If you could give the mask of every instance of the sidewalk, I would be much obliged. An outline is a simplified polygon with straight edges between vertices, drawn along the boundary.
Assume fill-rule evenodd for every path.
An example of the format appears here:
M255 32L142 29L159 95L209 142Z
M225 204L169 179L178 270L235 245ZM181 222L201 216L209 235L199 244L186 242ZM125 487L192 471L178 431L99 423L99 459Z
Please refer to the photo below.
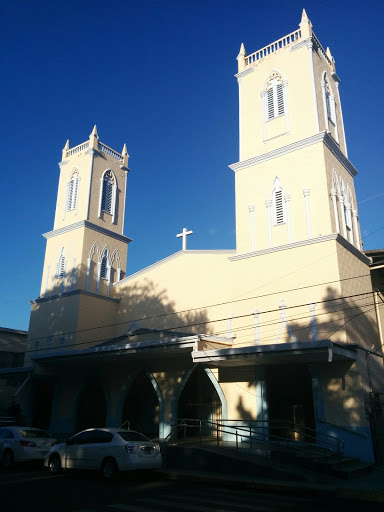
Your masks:
M309 482L286 480L278 480L267 478L254 477L249 475L234 475L208 471L204 471L176 469L162 470L166 478L174 480L184 480L200 482L209 482L216 485L220 485L235 488L252 488L270 492L289 494L309 495L326 495L338 498L353 500L366 501L384 504L384 466L375 468L368 474L348 480L344 480L331 476L320 474L318 482Z

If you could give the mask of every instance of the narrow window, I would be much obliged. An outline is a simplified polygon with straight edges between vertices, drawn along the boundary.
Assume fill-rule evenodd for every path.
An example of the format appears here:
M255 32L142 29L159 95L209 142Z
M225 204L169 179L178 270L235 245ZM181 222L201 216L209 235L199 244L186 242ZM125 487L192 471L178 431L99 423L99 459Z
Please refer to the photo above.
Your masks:
M61 254L59 260L57 264L56 278L63 278L65 274L66 260L64 254L64 249L62 249Z
M267 121L277 117L285 114L285 106L284 97L283 82L281 77L278 73L273 73L269 79L267 83Z
M325 84L324 89L326 109L326 114L329 120L334 124L336 124L336 117L335 98L331 91L329 84L326 78L324 79Z
M78 173L74 173L68 185L68 193L67 206L67 210L76 210L77 206L78 195L79 181L79 177Z
M108 278L107 271L107 262L108 254L106 248L105 250L102 259L101 264L101 268L100 277L104 279L106 279Z
M113 193L114 179L111 171L107 171L104 176L102 193L101 206L102 211L112 214L113 200Z
M272 200L274 221L274 225L284 224L286 221L285 207L283 197L283 191L280 185L279 178L276 177L274 184L274 189L272 195Z

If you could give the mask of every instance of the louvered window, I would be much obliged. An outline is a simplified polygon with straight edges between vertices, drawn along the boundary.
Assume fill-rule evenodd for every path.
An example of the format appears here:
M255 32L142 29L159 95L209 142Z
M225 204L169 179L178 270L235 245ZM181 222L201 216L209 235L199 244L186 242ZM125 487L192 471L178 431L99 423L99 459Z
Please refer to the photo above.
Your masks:
M268 83L267 88L267 119L270 120L274 118L285 114L284 93L282 81L280 76L274 74L275 78L271 78Z
M284 199L283 190L280 185L280 181L277 176L274 181L274 188L272 194L273 223L273 225L278 225L286 223L286 216Z
M331 109L331 104L329 92L326 90L325 94L326 96L326 104L327 114L329 119L332 120Z
M65 257L62 253L61 255L57 266L56 278L63 278L65 274L65 270L66 262Z
M106 212L112 214L113 198L113 176L109 170L104 176L103 185L101 205L101 209Z
M101 270L100 277L104 279L107 279L107 251L104 251L103 257L101 263Z
M328 83L326 79L325 81L324 91L325 97L325 102L326 114L329 120L331 120L333 124L336 124L336 116L335 99L334 95L331 94L331 91Z
M276 88L277 104L277 109L278 115L283 115L284 113L284 104L283 85L281 84L277 84Z
M275 224L280 224L284 223L284 212L283 199L282 190L279 190L275 191Z
M77 173L75 173L72 177L72 178L68 185L68 195L67 210L75 210L77 206L78 194L79 181L79 177Z

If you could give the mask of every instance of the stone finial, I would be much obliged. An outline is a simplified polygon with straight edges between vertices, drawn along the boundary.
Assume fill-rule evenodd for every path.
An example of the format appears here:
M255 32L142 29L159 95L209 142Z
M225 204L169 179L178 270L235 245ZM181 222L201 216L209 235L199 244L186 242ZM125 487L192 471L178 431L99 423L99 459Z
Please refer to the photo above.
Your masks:
M238 65L238 72L240 72L244 70L245 68L245 58L247 54L243 43L242 42L239 53L237 57Z
M97 127L95 124L91 134L90 135L90 148L95 148L95 150L98 146L98 140L99 138L97 132Z
M302 35L302 39L306 39L312 36L312 25L309 19L305 10L306 9L303 9L301 21L299 26L300 26L301 31Z
M65 159L67 155L67 151L69 150L69 138L66 142L66 143L62 151L62 160L64 160Z
M123 164L126 166L128 166L128 160L129 156L126 145L124 142L124 146L122 152L123 160Z

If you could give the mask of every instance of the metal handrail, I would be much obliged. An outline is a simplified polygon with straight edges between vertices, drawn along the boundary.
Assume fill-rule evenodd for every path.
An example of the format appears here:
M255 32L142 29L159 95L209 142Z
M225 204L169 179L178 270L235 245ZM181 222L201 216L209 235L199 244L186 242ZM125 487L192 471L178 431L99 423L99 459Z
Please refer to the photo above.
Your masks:
M174 421L171 426L171 432L164 441L166 444L171 440L177 438L177 434L182 431L184 443L187 441L187 431L190 429L198 429L200 447L207 439L206 431L210 431L209 440L215 439L218 446L229 441L222 441L222 434L234 435L237 454L239 450L239 436L242 443L248 441L251 450L254 443L267 443L270 445L285 446L303 452L325 457L336 455L340 461L345 444L343 440L334 436L323 433L311 428L296 424L290 421L280 420L266 422L258 420L246 422L239 422L239 420L226 420L223 422L214 422L206 420L186 418L182 418ZM295 433L302 435L307 441L300 441L294 438ZM284 436L273 433L274 430L283 431L291 436Z

